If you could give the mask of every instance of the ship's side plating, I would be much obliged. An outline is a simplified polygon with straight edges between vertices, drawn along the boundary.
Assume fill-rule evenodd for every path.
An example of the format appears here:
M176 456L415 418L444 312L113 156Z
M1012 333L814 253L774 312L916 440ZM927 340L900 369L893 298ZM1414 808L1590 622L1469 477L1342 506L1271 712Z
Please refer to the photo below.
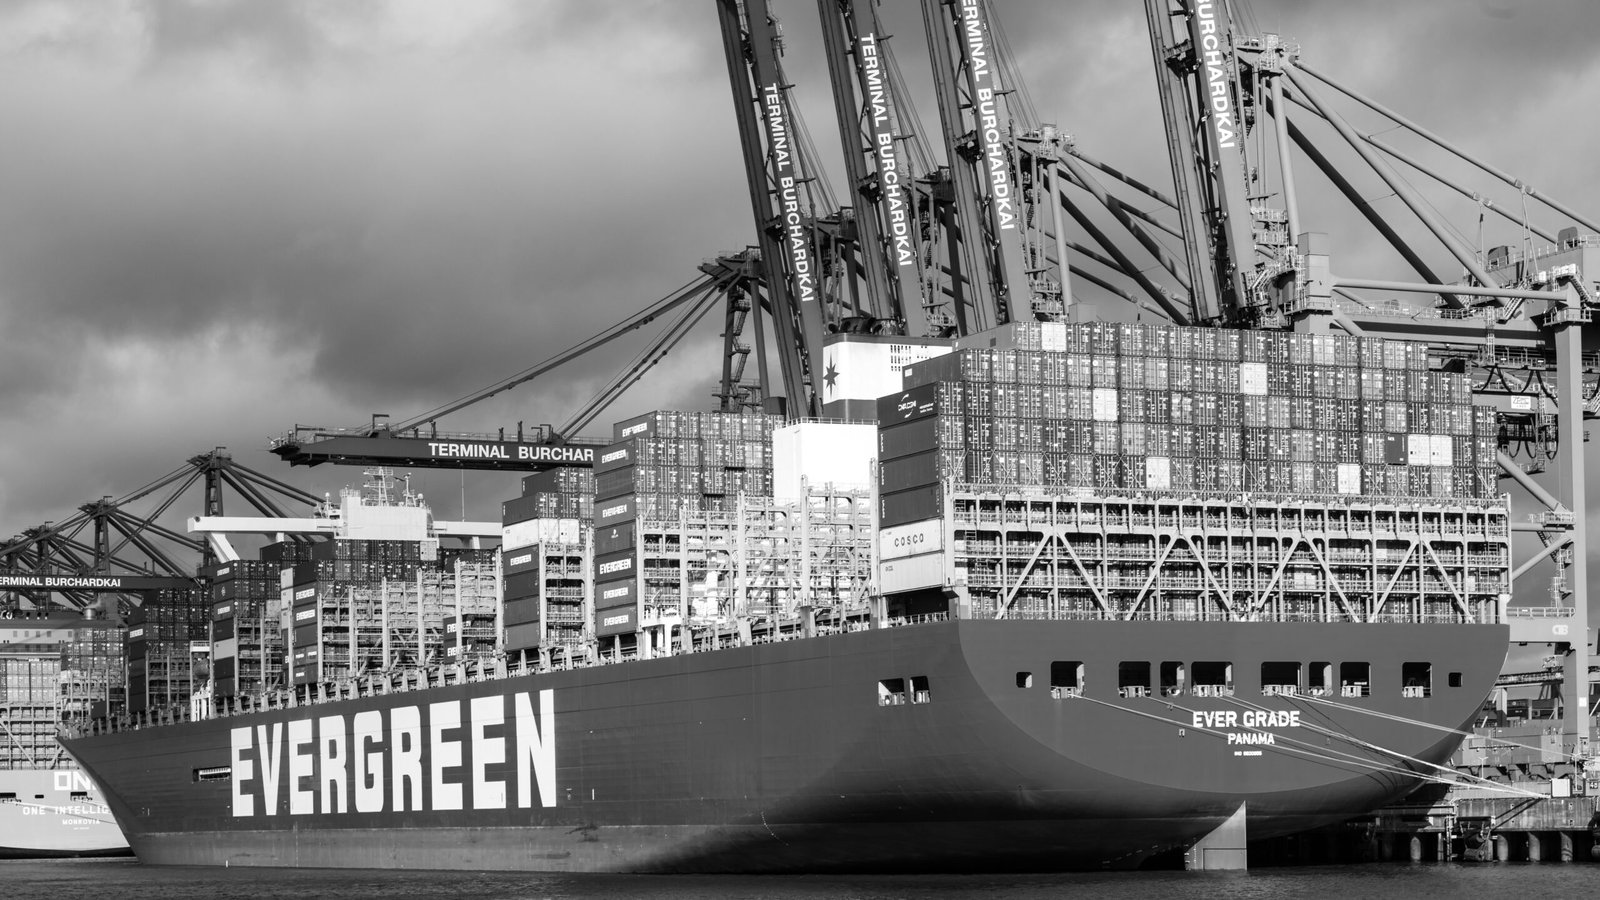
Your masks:
M68 746L110 793L111 805L140 857L150 863L517 869L583 871L1055 868L1129 864L1194 841L1244 804L1253 837L1298 830L1381 804L1415 785L1414 772L1446 758L1495 677L1507 638L1504 626L1468 625L964 621L882 629L382 695L73 739ZM1230 695L1122 696L1116 672L1132 656L1143 662L1229 660L1237 676ZM1359 660L1370 664L1371 695L1358 697L1263 694L1258 674L1264 661ZM1401 668L1421 660L1438 675L1426 696L1401 691ZM1081 691L1051 689L1043 675L1061 659L1082 665Z

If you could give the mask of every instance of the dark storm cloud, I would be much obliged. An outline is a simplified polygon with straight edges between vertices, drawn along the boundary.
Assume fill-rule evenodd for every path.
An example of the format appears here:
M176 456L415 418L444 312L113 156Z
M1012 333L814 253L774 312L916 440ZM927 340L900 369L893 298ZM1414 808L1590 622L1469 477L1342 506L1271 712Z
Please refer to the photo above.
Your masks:
M307 15L308 3L286 0L264 3L251 0L148 0L140 5L149 39L148 60L154 65L196 56L208 56L220 53L240 53L271 66L299 66L309 61L322 46L321 34Z
M738 161L720 127L726 111L713 103L680 109L638 103L663 89L694 89L701 74L689 70L678 84L662 84L647 55L610 67L610 77L582 67L596 47L579 45L536 60L510 52L516 45L488 36L491 60L475 63L419 59L377 76L329 65L318 87L249 82L235 92L194 90L174 78L173 65L195 76L233 73L226 50L246 46L276 59L301 60L323 42L305 18L285 11L265 16L233 6L150 7L150 53L168 66L92 95L77 84L30 84L31 102L17 98L31 146L18 156L38 162L44 178L18 179L6 214L4 250L19 327L58 322L101 333L186 334L220 321L264 321L319 351L311 375L356 390L420 391L441 381L478 385L545 356L691 277L697 260L742 237L742 220L705 229L706 196L727 196L728 179L707 161ZM62 105L76 102L83 115L65 130L57 126ZM695 229L674 228L673 218L691 208L701 215Z

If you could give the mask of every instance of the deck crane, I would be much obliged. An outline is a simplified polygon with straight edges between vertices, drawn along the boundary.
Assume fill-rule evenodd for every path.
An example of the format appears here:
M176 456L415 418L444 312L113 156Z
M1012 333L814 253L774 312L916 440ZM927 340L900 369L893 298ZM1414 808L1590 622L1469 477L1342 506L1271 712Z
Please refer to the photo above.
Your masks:
M1300 61L1299 48L1270 35L1247 35L1237 29L1229 0L1145 0L1198 318L1216 324L1285 328L1314 334L1336 328L1352 334L1427 343L1432 365L1472 376L1476 404L1496 408L1500 424L1499 468L1539 510L1512 528L1536 537L1539 545L1512 570L1516 579L1540 569L1548 575L1549 601L1509 617L1513 641L1554 644L1565 685L1585 685L1564 698L1566 743L1581 749L1592 739L1586 701L1594 687L1590 667L1584 422L1600 414L1600 338L1591 322L1600 300L1600 235L1580 233L1579 226L1600 232L1599 225ZM1344 277L1332 269L1323 237L1306 229L1295 191L1292 148L1355 207L1418 275L1416 283ZM1337 94L1438 150L1463 160L1517 191L1520 204L1501 206L1385 140L1360 132L1332 102ZM1478 209L1511 220L1525 249L1469 247L1397 164L1471 200ZM1386 213L1365 200L1360 185L1331 155L1341 146L1362 163L1356 171L1381 182L1461 268L1453 280L1439 272ZM1527 216L1541 205L1574 225L1544 228ZM1281 205L1273 203L1266 181L1275 173ZM1554 246L1535 248L1532 237L1554 238ZM1422 303L1400 301L1393 294L1424 298Z
M721 255L702 264L700 277L595 335L519 373L421 415L399 422L389 422L387 416L375 415L367 427L342 429L300 425L273 443L272 452L292 465L343 464L518 471L537 471L557 466L592 466L594 450L610 441L574 435L676 345L722 298L728 304L730 320L749 303L746 298L756 290L755 254L749 250ZM558 428L545 425L526 431L520 424L512 435L441 432L437 426L441 418L527 382L669 314L677 314L631 363L594 397ZM744 348L731 339L719 393L735 397L749 392L739 384L743 366L735 362Z
M985 275L975 279L977 320L967 330L980 330L1007 322L1058 318L1066 312L1061 269L1065 267L1057 195L1060 178L1054 159L1060 140L1053 127L1036 127L1001 66L1003 56L986 0L923 0L922 7L956 212L965 241L963 248L969 270Z

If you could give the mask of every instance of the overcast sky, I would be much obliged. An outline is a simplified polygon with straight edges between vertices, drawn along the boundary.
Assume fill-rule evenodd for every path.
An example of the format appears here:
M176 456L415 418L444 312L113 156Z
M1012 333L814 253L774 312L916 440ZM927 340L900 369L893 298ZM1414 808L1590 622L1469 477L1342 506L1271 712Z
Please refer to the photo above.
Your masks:
M0 393L0 535L71 515L82 502L124 494L217 445L245 463L321 493L360 478L353 469L291 470L265 452L269 437L299 423L354 426L379 411L404 419L530 366L692 280L701 259L751 243L753 232L713 2L186 0L100 3L0 1ZM1600 158L1594 151L1600 95L1600 6L1589 0L1253 2L1254 23L1303 43L1306 60L1591 215L1600 215ZM1160 185L1170 184L1141 4L1128 0L996 2L1039 114L1073 135L1085 152ZM468 432L563 420L638 348L636 343L457 415L441 427ZM818 144L836 173L839 151L811 0L773 0L789 41L785 64ZM711 402L719 315L599 424L656 407L697 408ZM1332 234L1336 271L1395 278L1408 275L1308 172L1304 218ZM514 477L417 471L440 514L492 517ZM915 3L896 0L886 12L900 64L919 83L926 53ZM1439 201L1475 242L1472 205ZM1368 197L1389 193L1367 178Z

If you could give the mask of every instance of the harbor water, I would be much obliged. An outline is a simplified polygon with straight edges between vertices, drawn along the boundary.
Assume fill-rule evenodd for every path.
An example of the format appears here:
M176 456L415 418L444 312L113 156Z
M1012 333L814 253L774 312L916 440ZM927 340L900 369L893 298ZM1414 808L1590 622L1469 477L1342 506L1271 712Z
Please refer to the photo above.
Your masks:
M973 897L1033 900L1062 897L1161 900L1189 898L1406 898L1410 900L1443 900L1467 896L1572 897L1591 892L1598 873L1594 864L1378 864L1260 869L1233 873L1138 872L1031 875L647 876L293 869L146 867L131 859L0 862L0 895L12 900L263 900L379 900L383 898L471 898L475 900L825 900L950 900Z

